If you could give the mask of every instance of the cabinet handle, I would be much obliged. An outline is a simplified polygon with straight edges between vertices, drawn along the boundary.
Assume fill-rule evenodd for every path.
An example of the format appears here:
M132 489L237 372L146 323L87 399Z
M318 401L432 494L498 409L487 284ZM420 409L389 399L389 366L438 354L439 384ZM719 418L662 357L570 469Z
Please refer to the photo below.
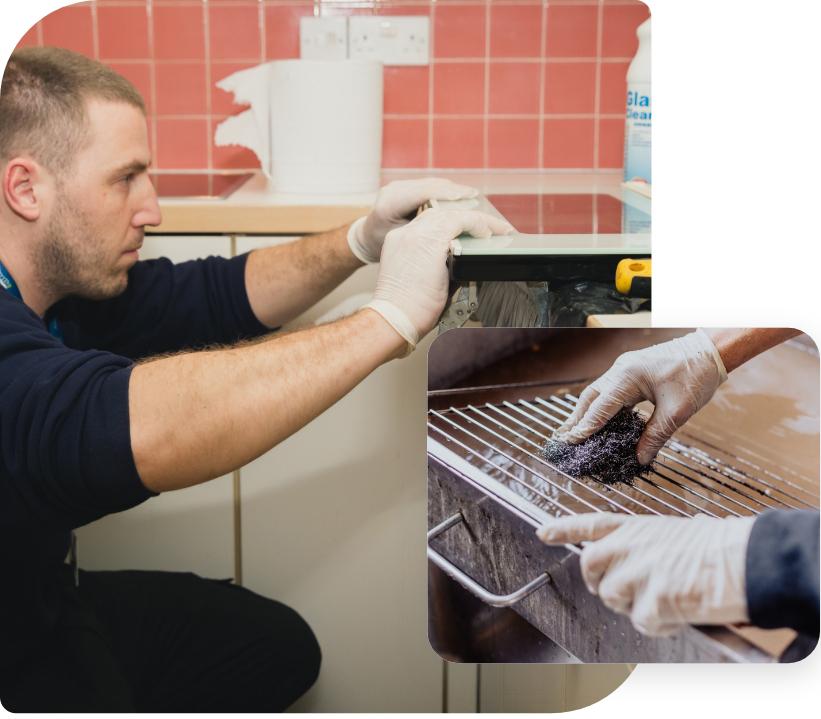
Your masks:
M550 577L546 572L513 592L506 595L495 594L490 592L436 551L428 544L427 549L427 558L451 578L482 601L494 607L509 607L523 599L550 581ZM427 535L428 543L454 526L462 522L464 518L461 513L456 513L430 530Z

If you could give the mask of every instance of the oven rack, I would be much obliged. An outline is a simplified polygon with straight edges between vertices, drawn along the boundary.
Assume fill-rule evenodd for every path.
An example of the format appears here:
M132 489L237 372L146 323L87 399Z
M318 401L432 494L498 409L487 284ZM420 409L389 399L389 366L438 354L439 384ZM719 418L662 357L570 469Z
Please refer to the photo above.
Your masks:
M499 483L541 511L556 516L598 511L690 517L701 514L713 517L746 516L758 514L770 508L795 509L818 508L818 482L792 471L776 472L757 463L755 455L741 447L733 455L706 439L680 431L662 450L646 476L634 478L631 483L604 484L593 477L574 478L558 469L542 456L542 449L554 431L572 412L579 398L573 393L540 397L428 410L428 436L462 458L489 478Z

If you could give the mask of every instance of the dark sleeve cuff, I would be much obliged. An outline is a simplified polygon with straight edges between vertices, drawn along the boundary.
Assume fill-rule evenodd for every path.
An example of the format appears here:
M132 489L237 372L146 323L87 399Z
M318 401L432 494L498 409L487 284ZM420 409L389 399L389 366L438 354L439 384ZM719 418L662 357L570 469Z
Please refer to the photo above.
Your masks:
M764 628L789 627L806 634L817 636L819 631L819 512L811 510L767 510L756 519L749 540L746 559L746 589L749 615L751 623Z
M98 404L104 415L95 420L98 432L93 445L95 450L91 459L92 466L87 467L85 474L90 485L88 495L93 505L91 517L85 518L88 521L135 506L158 494L145 487L137 471L131 444L129 405L129 386L133 365L113 371L104 384L107 401Z
M245 253L232 258L229 262L229 281L234 289L232 295L237 298L237 313L238 329L241 334L237 339L258 337L279 328L270 328L260 322L254 313L249 301L246 282L245 270L249 253Z

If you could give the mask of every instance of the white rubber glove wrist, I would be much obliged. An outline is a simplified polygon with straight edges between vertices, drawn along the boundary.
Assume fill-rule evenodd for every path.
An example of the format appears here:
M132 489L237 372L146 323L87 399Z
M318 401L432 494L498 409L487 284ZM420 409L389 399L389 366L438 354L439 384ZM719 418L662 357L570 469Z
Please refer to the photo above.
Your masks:
M513 231L510 225L496 217L475 211L445 210L427 210L406 225L391 231L385 238L373 301L368 306L383 316L400 335L407 340L412 349L421 338L434 327L446 303L448 290L447 255L451 240L465 232L481 238Z
M749 621L746 588L746 556L751 532L756 517L727 517L710 523L715 527L713 541L707 543L702 561L713 573L714 583L705 590L702 601L692 612L686 611L689 623L736 623ZM716 547L720 549L717 557L711 555ZM700 514L696 519L702 521L709 519Z
M718 383L719 386L728 380L728 374L722 358L718 350L712 340L703 329L698 329L695 333L685 336L685 338L692 338L694 346L698 345L711 357L719 374Z
M408 348L404 356L409 355L415 348L419 340L419 334L410 319L399 307L387 300L373 299L364 307L372 309L382 316L393 328L408 343Z
M363 216L352 223L347 234L347 241L352 254L364 263L368 264L378 262L380 258L378 254L374 256L373 252L367 247L363 241L363 230L367 218Z

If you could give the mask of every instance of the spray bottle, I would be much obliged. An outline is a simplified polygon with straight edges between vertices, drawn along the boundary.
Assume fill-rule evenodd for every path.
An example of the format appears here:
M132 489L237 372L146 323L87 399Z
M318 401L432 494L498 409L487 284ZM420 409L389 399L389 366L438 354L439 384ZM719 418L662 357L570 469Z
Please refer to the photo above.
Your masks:
M651 131L652 127L651 88L651 22L649 18L637 28L639 44L636 54L629 67L627 75L627 105L626 109L624 181L641 180L651 183Z

